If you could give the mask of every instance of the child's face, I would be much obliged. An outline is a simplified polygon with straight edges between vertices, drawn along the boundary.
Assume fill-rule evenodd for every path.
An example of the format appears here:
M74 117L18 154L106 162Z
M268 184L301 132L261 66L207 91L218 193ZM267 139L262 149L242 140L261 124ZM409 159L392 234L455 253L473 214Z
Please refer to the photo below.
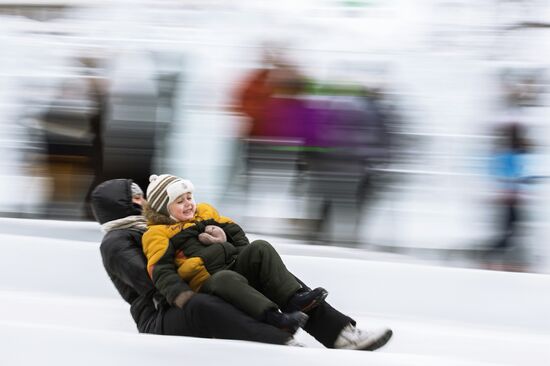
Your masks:
M177 199L168 206L168 210L171 216L178 221L182 222L192 220L194 217L196 209L196 205L193 198L192 193L185 193L177 198Z

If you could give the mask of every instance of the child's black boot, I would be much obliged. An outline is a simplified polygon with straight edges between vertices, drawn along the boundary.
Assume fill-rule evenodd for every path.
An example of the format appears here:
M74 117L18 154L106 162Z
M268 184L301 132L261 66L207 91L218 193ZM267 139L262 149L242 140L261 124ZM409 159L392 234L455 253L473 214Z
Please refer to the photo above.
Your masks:
M285 306L285 311L291 312L294 311L308 312L318 306L327 297L328 293L323 287L319 287L312 290L308 290L302 289L298 290L289 300L286 307Z
M304 326L309 318L307 314L297 311L289 313L283 313L278 310L272 309L265 312L265 322L290 333L293 334L300 328Z

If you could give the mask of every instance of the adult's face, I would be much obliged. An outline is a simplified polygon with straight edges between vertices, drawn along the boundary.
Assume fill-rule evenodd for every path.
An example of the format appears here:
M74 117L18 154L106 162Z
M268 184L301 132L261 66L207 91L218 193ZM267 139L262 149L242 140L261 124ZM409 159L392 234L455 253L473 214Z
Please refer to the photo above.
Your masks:
M146 201L143 197L143 195L136 195L132 197L132 201L133 203L138 205L142 207L146 202Z

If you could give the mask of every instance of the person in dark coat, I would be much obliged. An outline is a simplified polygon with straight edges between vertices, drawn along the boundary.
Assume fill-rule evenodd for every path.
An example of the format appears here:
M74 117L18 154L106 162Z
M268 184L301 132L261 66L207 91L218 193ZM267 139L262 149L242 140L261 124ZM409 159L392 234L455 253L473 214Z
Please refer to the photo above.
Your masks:
M130 312L140 333L243 340L282 345L286 344L295 345L295 340L289 333L254 319L218 297L206 294L197 294L188 300L183 307L170 306L165 299L155 288L147 273L145 257L142 250L141 238L146 228L145 218L141 214L141 207L144 201L142 190L129 179L114 179L102 183L93 191L91 200L94 216L106 233L101 243L100 250L105 270L123 299L130 304Z
M141 238L146 227L145 218L141 215L144 202L142 190L129 179L114 179L102 183L93 191L91 200L94 216L106 233L101 243L100 250L104 266L110 278L123 299L130 304L130 311L139 332L162 335L173 335L253 341L273 344L300 345L289 333L271 325L256 320L220 298L209 294L193 293L182 306L170 306L164 297L157 291L148 275L146 258L142 251ZM336 310L325 301L309 312L309 318L303 329L327 348L373 350L382 347L392 336L392 331L386 328L369 332L356 329L354 320ZM298 279L303 288L310 289Z

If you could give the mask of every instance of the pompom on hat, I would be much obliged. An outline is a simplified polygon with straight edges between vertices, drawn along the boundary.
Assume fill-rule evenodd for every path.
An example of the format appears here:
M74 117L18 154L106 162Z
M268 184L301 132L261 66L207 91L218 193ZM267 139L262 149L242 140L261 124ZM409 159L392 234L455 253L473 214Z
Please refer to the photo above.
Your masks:
M150 208L157 212L169 217L170 215L168 211L168 205L176 200L180 196L185 193L194 192L194 185L188 180L175 176L166 174L158 175L153 174L149 178L150 183L147 188L147 200Z

